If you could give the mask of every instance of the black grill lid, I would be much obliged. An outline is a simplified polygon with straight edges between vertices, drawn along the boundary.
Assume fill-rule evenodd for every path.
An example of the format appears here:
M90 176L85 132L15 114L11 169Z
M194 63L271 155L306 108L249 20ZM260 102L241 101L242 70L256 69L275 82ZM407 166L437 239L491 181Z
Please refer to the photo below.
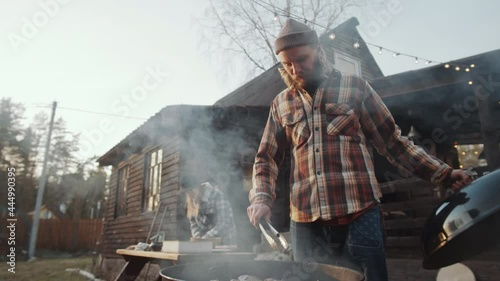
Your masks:
M435 269L447 266L464 260L474 256L495 245L500 241L500 169L486 175L474 181L463 189L447 198L436 208L428 219L424 227L422 237L422 247L424 258L423 267L427 269Z

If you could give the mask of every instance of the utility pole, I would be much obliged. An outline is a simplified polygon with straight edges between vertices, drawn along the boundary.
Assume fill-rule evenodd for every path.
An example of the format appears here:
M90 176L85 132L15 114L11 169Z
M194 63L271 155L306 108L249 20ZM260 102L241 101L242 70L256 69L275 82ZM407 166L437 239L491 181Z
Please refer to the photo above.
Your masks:
M39 222L39 216L41 205L43 199L44 191L46 183L46 177L48 157L49 153L51 137L53 126L57 102L54 101L53 103L48 135L45 148L44 159L41 177L39 178L39 182L34 214L33 215L33 221L31 230L29 247L28 256L29 260L32 260L36 257L34 257L37 239L38 230Z

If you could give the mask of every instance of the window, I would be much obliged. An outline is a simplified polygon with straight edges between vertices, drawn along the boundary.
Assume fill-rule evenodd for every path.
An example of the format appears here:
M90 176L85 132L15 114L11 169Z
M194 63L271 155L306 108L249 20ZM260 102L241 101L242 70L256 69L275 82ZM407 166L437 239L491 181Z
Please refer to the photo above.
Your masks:
M461 169L466 169L472 167L483 167L487 165L484 153L484 144L466 144L464 145L455 145L456 150L457 149L460 166Z
M361 76L361 70L360 63L358 60L335 51L334 54L334 67L338 70L343 73Z
M127 199L128 178L129 172L129 166L127 165L120 168L119 167L118 173L118 177L116 193L115 210L115 218L117 217L126 215Z
M161 176L162 168L162 149L158 148L153 150L146 154L145 169L145 179L143 193L143 211L153 211L157 209L159 205L160 201Z

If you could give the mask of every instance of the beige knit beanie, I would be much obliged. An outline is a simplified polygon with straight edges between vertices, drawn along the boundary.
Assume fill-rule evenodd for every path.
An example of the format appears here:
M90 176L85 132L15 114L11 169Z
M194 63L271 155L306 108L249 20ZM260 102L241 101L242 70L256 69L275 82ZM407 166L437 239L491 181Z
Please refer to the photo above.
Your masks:
M275 41L275 52L277 56L282 50L289 48L304 45L314 45L318 43L318 38L317 33L306 25L295 20L289 18L279 33Z

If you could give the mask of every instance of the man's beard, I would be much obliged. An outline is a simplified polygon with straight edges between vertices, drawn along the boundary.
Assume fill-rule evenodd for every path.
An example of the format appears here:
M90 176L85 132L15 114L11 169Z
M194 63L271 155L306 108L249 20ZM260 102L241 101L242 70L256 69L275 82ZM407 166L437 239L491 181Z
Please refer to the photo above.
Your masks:
M307 77L303 77L302 80L296 80L294 81L296 85L304 89L318 84L322 81L323 77L323 67L321 63L317 57L316 59L312 73Z

